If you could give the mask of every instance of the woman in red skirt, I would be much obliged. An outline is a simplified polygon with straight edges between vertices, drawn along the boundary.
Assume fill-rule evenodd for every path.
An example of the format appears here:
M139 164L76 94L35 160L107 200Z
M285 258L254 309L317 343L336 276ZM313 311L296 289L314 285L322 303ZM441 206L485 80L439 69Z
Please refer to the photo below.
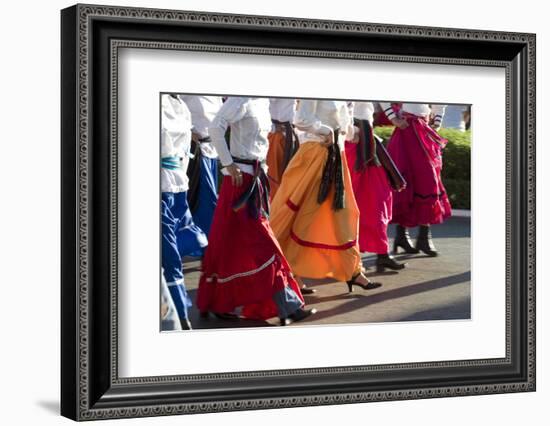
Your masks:
M315 313L315 309L305 310L302 294L268 222L269 204L269 186L265 170L265 161L268 149L267 135L271 127L268 99L231 97L223 105L216 116L209 131L223 167L222 172L224 176L210 232L209 243L203 261L197 299L197 306L203 315L212 312L222 317L234 316L234 309L242 307L241 315L246 318L265 319L278 316L282 325L301 320ZM231 126L230 150L227 145L224 137L227 126Z
M360 212L359 227L359 248L361 252L377 253L376 267L378 272L382 272L387 268L394 270L404 269L405 264L397 262L389 253L389 243L387 233L387 229L392 217L392 187L385 168L386 164L382 164L377 153L377 144L372 129L373 117L375 109L374 104L370 102L355 102L349 105L359 139L358 143L346 142L346 155L351 177L354 195ZM397 187L402 190L403 183Z
M441 223L451 215L451 206L441 179L442 161L442 150L448 142L437 133L441 123L445 109L445 105L411 104L405 102L397 115L389 104L381 103L382 108L396 127L388 145L388 151L407 182L406 190L394 194L393 203L393 222L397 224L397 233L394 243L394 253L400 247L408 253L417 253L421 251L430 256L437 256L437 251L431 239L430 225ZM414 248L411 243L407 228L419 226L418 239Z

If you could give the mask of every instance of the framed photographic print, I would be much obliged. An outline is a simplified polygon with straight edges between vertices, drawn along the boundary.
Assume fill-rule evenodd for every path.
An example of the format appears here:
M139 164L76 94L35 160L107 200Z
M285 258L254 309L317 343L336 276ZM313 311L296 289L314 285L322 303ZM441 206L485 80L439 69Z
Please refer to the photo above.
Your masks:
M61 11L62 85L62 382L61 413L68 418L84 420L471 395L535 390L535 36L531 34L84 5L77 5Z

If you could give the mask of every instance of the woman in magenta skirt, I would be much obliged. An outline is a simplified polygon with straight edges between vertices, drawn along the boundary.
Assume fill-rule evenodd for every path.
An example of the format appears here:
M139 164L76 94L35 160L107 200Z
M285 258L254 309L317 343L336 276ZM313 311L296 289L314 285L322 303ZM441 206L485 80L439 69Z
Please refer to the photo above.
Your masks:
M356 201L360 211L359 230L359 248L361 252L377 253L376 267L378 272L382 272L387 268L394 270L404 269L405 264L397 262L389 253L389 243L387 233L387 228L392 218L392 204L393 200L392 187L385 168L377 153L377 145L372 129L373 117L375 109L373 102L354 102L348 105L358 131L356 133L359 139L358 143L346 142L346 155L349 166L353 189Z
M437 133L443 117L445 105L438 105L403 103L399 113L395 113L389 103L381 103L383 110L396 127L388 144L388 151L407 183L406 189L398 193L394 193L393 202L393 222L397 224L397 232L394 244L394 253L401 247L406 253L417 253L421 251L429 256L437 256L437 251L431 238L430 226L441 223L451 215L451 206L441 179L442 161L442 150L448 142ZM418 238L413 248L407 228L419 226Z

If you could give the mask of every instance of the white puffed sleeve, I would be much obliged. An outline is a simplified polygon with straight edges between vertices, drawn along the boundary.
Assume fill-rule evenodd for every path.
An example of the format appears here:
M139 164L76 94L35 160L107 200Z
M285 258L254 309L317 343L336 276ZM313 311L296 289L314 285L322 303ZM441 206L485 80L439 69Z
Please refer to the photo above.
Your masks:
M314 134L329 135L333 130L328 126L323 124L316 114L317 110L318 101L314 100L300 100L294 119L294 125L300 130L306 131Z
M233 163L232 156L225 139L225 133L229 125L242 119L246 111L246 103L249 98L231 97L223 104L213 120L209 129L209 134L219 156L222 166L225 167Z
M431 111L433 115L433 119L434 125L439 126L441 125L444 114L445 113L446 105L442 104L435 104L431 105Z
M383 111L390 120L392 120L397 117L397 116L393 110L391 103L381 102L379 104Z

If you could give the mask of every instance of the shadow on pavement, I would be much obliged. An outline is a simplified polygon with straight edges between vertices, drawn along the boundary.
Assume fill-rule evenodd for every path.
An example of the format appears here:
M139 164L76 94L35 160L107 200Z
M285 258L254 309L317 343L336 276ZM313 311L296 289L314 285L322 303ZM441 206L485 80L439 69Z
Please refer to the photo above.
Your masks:
M342 305L320 311L314 316L310 320L318 320L335 315L340 315L358 309L389 300L410 296L416 294L446 287L470 281L471 272L467 272L410 285L395 289L384 291L383 287L375 292L370 293L369 290L357 290L352 293L343 296L354 300ZM334 300L339 299L333 296L325 299ZM308 304L315 304L313 297ZM310 322L307 318L303 323Z

